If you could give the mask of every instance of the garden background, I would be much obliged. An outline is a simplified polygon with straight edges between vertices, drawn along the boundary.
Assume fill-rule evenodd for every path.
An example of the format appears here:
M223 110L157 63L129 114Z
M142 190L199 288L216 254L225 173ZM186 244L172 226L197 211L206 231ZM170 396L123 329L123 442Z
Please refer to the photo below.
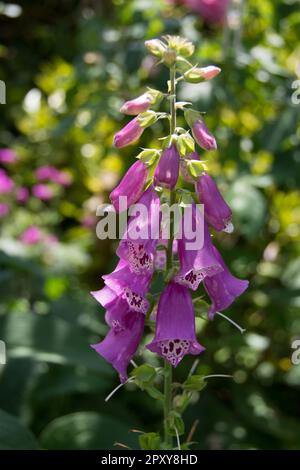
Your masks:
M211 324L199 317L196 322L200 341L206 348L198 367L199 373L231 374L233 379L211 379L199 399L186 413L187 433L197 419L198 425L193 437L195 449L300 449L300 365L291 364L292 341L300 337L300 294L299 119L300 105L295 100L295 80L300 79L300 10L298 0L232 0L227 24L221 24L199 12L196 1L174 3L156 0L48 0L43 2L26 1L0 2L0 79L6 83L6 104L0 104L0 149L2 191L0 195L0 339L7 343L7 364L0 366L0 449L111 449L116 441L133 448L138 448L138 435L130 430L153 431L161 426L161 405L131 384L123 388L107 403L103 400L118 383L117 374L88 345L102 338L107 329L103 320L103 312L88 293L101 287L101 275L111 271L116 262L114 241L99 241L95 234L97 204L108 201L108 195L139 151L138 145L117 151L112 145L113 134L128 121L118 111L122 102L141 93L147 85L161 89L167 81L167 70L155 64L144 48L144 40L166 34L181 34L196 43L196 61L201 65L215 64L222 68L222 74L212 81L197 85L180 85L180 99L194 101L199 110L207 112L206 123L218 140L218 151L202 154L233 210L236 229L232 236L216 234L226 260L236 276L250 280L249 290L226 313L248 330L243 336L220 316ZM164 125L161 121L145 132L139 145L143 147L157 146ZM176 369L175 377L183 381L194 359L187 358ZM41 168L46 164L57 168L51 182L41 182ZM155 363L155 356L142 350L141 354ZM140 365L144 358L137 356L136 361Z

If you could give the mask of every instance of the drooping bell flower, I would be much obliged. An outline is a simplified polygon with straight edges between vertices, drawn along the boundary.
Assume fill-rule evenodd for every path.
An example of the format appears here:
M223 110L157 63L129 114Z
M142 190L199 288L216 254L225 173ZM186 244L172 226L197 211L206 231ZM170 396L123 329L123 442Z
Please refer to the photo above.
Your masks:
M206 223L202 214L193 202L191 206L186 208L182 220L182 236L178 240L178 255L180 263L180 269L174 280L180 284L188 287L193 290L197 289L201 281L207 277L210 277L223 270L222 266L214 254L213 245L211 241L211 237ZM191 225L192 231L196 233L195 238L187 237L186 230ZM200 247L192 250L189 246L191 242ZM187 224L184 219L188 217L190 219ZM200 234L203 236L200 241ZM187 212L191 211L191 215ZM196 240L199 236L199 241Z
M144 187L148 176L148 172L147 167L142 161L138 160L131 166L117 187L112 191L110 195L110 199L116 211L119 212L122 210L126 210L140 198L143 192ZM120 197L126 198L128 199L123 201L124 206L120 207Z
M114 139L114 143L115 147L120 148L127 146L133 143L140 138L144 130L144 129L140 124L138 117L137 117L133 119L124 127L117 133L115 134Z
M162 93L157 90L149 88L147 92L144 93L138 97L132 100L126 102L121 106L120 112L129 115L136 115L143 112L147 111L151 106L153 104L162 96Z
M128 225L117 250L117 255L128 262L132 271L138 274L149 273L153 273L153 266L155 251L159 237L161 216L160 211L160 201L158 196L152 185L144 192L144 193L135 206L140 208L137 215L132 215L129 220Z
M170 147L163 151L155 171L154 176L154 185L159 186L165 187L169 189L173 189L176 185L178 179L179 171L179 166L180 156L175 144L172 144Z
M230 306L238 296L240 296L247 288L250 283L246 280L242 280L233 276L225 264L220 254L214 246L213 249L216 258L223 268L223 271L211 277L206 277L204 280L204 285L207 292L212 301L212 304L208 313L209 319L213 319L216 312L224 310Z
M143 334L145 318L143 314L128 310L123 317L122 325L117 323L112 326L103 341L97 344L91 345L92 348L115 368L119 372L120 380L123 384L127 379L127 368L130 362L137 350Z
M232 215L232 211L222 196L214 180L207 173L203 173L198 179L195 185L196 192L200 201L204 206L204 213L206 221L217 231L224 231L228 233L232 232L234 227L231 221Z
M52 180L57 176L58 172L57 168L53 166L49 165L45 165L40 167L35 171L36 178L40 181L51 180Z
M146 275L139 275L131 271L129 265L126 261L120 260L116 268L112 273L102 276L106 286L118 296L124 298L131 309L145 314L147 312L149 304L145 297L150 285L152 274L148 272Z
M205 349L197 341L195 330L195 321L193 304L191 296L187 288L172 282L167 285L161 295L157 311L155 339L146 347L152 352L156 353L176 367L186 354L191 354L195 355L200 353Z
M97 291L91 292L92 296L106 309L111 308L117 302L119 298L125 300L130 308L135 311L140 312L145 314L148 310L149 304L145 296L148 291L151 280L151 272L144 276L132 272L127 262L121 259L116 268L112 273L102 276L105 283L104 288Z

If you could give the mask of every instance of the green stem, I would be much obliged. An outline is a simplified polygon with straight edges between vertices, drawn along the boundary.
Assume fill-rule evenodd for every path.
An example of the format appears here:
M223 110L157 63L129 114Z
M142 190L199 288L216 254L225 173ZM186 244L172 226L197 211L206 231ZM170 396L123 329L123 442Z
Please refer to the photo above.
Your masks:
M172 437L169 432L167 420L172 409L172 366L167 360L164 363L164 440L167 448L172 447L173 441ZM171 115L170 124L170 137L175 132L176 124L176 69L175 64L170 68L170 117ZM173 260L174 219L174 217L170 210L170 230L167 251L167 270L172 268ZM176 194L174 190L170 190L170 205L171 207L176 200Z

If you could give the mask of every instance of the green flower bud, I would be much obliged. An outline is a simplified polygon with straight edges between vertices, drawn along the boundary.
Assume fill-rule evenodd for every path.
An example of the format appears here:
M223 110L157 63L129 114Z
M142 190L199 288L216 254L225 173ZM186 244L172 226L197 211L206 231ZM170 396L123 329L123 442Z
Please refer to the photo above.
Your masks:
M162 58L164 51L165 53L166 47L165 45L161 40L157 39L151 39L153 40L149 40L145 41L145 46L151 54L157 57Z

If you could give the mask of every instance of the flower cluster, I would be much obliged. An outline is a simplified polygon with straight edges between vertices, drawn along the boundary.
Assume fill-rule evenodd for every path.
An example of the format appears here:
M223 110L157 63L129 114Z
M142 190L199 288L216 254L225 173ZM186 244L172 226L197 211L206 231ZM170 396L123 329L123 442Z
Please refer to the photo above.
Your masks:
M153 89L122 105L121 112L135 116L114 138L115 146L120 148L136 142L146 128L161 118L170 119L170 136L164 140L162 150L144 149L109 197L117 212L129 209L129 220L126 230L117 250L119 260L115 270L111 273L103 276L104 288L91 294L106 310L105 319L110 329L104 340L92 347L118 370L122 383L127 379L127 368L138 348L147 318L155 322L155 334L153 340L146 347L176 367L186 354L197 355L205 349L197 340L195 328L195 315L192 294L202 283L212 302L207 315L212 320L217 312L228 308L236 298L244 292L248 285L248 281L238 279L231 274L217 249L212 242L209 227L217 231L232 232L231 211L213 179L205 170L205 165L195 149L196 144L207 152L217 149L216 139L206 127L201 113L184 106L184 115L192 133L176 126L176 85L181 79L199 82L213 78L221 71L217 66L210 66L201 68L190 66L181 77L176 77L176 61L193 53L193 45L182 38L168 36L162 40L157 39L145 42L147 49L171 68L171 84L169 89L170 113L159 113L149 109L166 95ZM175 204L182 194L189 197L189 203L181 216L177 234L171 233L169 240L164 237L161 209L166 200ZM157 304L152 302L151 283L156 269L165 271L164 286ZM201 246L191 247L192 240L186 235L185 228L188 222L193 229L193 233L203 233ZM130 208L136 202L146 208L147 217L136 213L130 214ZM177 188L180 175L182 180L193 187L189 189ZM203 214L193 197L205 208ZM121 196L127 200L126 206L120 204ZM174 259L179 266L174 271Z

